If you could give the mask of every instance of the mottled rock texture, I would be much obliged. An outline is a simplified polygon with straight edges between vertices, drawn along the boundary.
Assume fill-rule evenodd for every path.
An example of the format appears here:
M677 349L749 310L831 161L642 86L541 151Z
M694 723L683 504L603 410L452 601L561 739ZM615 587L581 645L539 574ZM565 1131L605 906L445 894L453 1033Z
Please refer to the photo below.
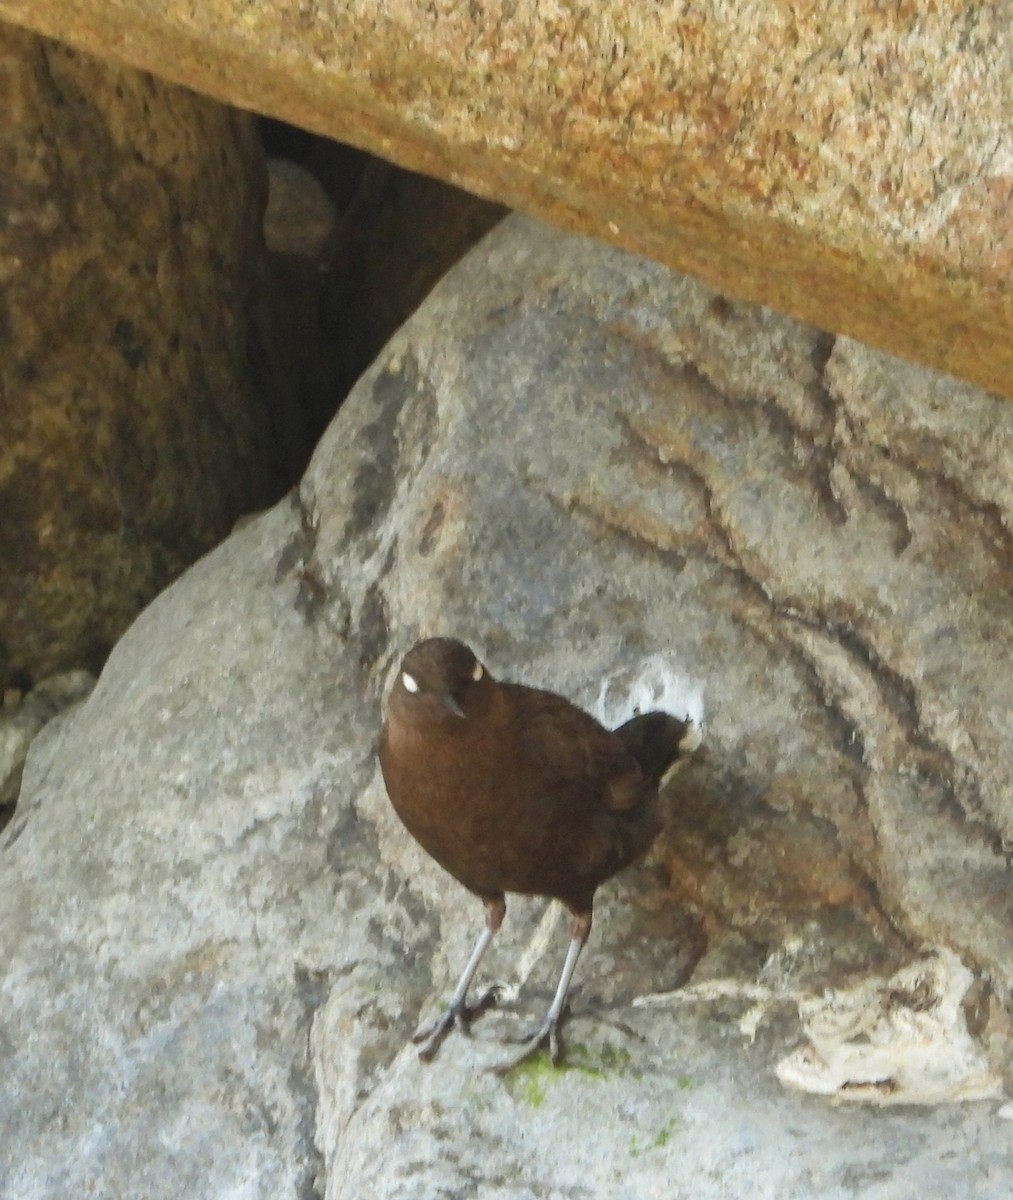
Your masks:
M260 151L249 117L133 70L113 68L61 46L2 25L0 43L3 120L0 136L0 418L0 683L36 679L68 665L99 666L109 648L144 604L194 559L228 532L237 516L279 494L273 471L287 436L257 313L264 189Z
M87 704L33 745L18 811L0 846L0 952L0 1193L25 1200L86 1194L162 1197L395 1196L780 1198L1009 1198L1010 1142L995 1101L879 1114L783 1090L773 1071L803 1039L798 1004L832 984L890 1009L875 1027L879 1063L894 1019L944 1014L1001 1069L1011 990L1009 729L1011 405L720 296L661 267L513 217L446 277L363 379L323 440L298 494L237 533L158 599L117 646ZM592 940L577 973L567 1072L529 1066L503 1081L480 1071L545 1008L566 934L538 902L514 900L482 976L524 982L515 999L423 1068L405 1037L447 992L474 935L481 909L420 852L390 812L375 765L380 697L404 647L437 629L472 639L492 670L595 703L603 680L660 651L704 685L706 745L669 793L670 824L648 862L602 889ZM975 995L933 995L929 968L899 974L925 943L944 943L951 982L976 969ZM809 1041L828 1045L827 1019L806 1005ZM828 1083L846 1097L857 1044Z
M0 15L94 52L154 71L245 108L268 112L569 227L589 232L700 276L734 296L758 301L1013 396L1013 236L1008 216L1013 194L1013 26L1007 5L877 3L873 0L822 0L804 5L738 0L700 6L640 0L579 0L562 6L527 0L464 4L426 0L323 0L309 8L295 0L255 5L229 0L200 5L132 0L0 0Z

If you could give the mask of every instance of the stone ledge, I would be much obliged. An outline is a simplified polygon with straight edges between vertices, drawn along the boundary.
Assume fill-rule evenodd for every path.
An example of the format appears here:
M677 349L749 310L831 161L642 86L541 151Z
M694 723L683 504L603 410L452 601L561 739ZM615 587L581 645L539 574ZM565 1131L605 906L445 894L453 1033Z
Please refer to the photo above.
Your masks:
M687 11L665 12L651 0L575 0L563 10L529 0L471 6L403 0L378 7L370 0L320 0L313 21L295 0L254 7L232 0L203 5L87 0L0 0L0 17L218 97L340 139L569 228L587 232L701 277L714 286L1013 396L1013 225L1013 30L988 6L921 13L914 3L886 13L868 0L807 6L805 15L748 0L711 5L706 19Z

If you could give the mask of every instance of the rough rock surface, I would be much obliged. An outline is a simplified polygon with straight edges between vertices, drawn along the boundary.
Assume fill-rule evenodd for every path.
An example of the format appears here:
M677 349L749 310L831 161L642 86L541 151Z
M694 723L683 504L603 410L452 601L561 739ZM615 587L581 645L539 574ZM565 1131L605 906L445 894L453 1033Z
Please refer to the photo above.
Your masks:
M636 1197L1009 1197L1010 1133L994 1102L883 1111L844 1107L782 1088L773 1071L803 1041L798 998L877 976L912 995L890 998L894 1013L932 1007L930 972L898 974L932 942L982 976L962 1005L966 1030L998 1069L1009 1044L1011 882L1001 845L1010 838L1009 589L1012 408L1001 401L721 297L656 265L512 217L451 273L365 376L320 446L299 493L231 538L158 599L117 645L89 702L32 747L18 811L1 844L0 1027L0 1193L24 1200L83 1194L165 1196ZM385 802L373 754L382 691L399 654L418 634L442 629L473 639L492 669L595 702L604 678L662 650L705 685L706 748L673 786L670 825L649 862L603 889L568 1028L572 1068L556 1073L536 1063L501 1081L479 1069L544 1006L566 934L537 901L513 901L486 973L522 984L513 1000L423 1069L405 1036L447 991L474 934L480 910L411 844Z
M59 45L0 25L4 125L0 148L3 219L0 242L0 687L24 684L70 666L99 667L108 649L144 604L193 560L227 533L237 517L279 495L274 470L287 434L257 316L263 195L261 154L249 117L134 71L111 68Z
M1013 25L1006 5L883 5L871 0L819 0L803 5L737 0L664 6L653 0L577 0L558 6L538 0L496 0L470 5L422 0L321 0L310 8L297 0L251 5L242 0L167 5L155 0L0 0L0 16L105 56L159 73L241 107L269 113L568 227L589 232L697 275L737 297L757 301L1013 395L1013 241L1008 214L1013 194Z

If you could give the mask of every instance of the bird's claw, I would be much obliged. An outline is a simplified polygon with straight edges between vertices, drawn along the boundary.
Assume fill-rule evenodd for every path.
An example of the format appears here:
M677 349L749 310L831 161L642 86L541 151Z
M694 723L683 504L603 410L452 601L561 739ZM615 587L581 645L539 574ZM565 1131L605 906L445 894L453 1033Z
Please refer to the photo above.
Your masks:
M489 1009L497 1005L502 996L503 989L501 985L495 984L489 987L482 993L474 1004L466 1007L467 1017L469 1021L481 1015Z
M553 1067L559 1066L562 1059L562 1043L559 1031L559 1019L547 1019L534 1035L524 1039L518 1052L509 1058L490 1067L489 1070L500 1077L504 1076L546 1046L548 1047L550 1061Z
M474 1004L465 1003L451 1004L445 1012L418 1030L411 1039L413 1044L420 1045L419 1054L420 1060L427 1063L433 1061L443 1042L451 1031L456 1028L469 1037L471 1022L496 1004L501 994L501 987L494 985L485 990Z

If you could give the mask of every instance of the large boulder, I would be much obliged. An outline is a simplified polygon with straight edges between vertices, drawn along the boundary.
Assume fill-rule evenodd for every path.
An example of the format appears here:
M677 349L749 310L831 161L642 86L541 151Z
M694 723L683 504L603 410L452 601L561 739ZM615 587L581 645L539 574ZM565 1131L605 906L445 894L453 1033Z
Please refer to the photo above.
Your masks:
M99 667L110 647L145 603L226 533L239 515L275 499L292 454L283 449L292 437L264 323L262 221L265 193L262 152L250 117L133 70L114 68L49 41L0 25L5 100L0 169L4 219L0 228L0 391L4 423L0 449L0 687L26 684L68 667Z
M885 1103L997 1096L1007 1041L1011 974L1009 678L1012 409L1002 401L722 297L657 265L512 217L457 266L378 358L326 435L297 494L230 538L149 607L115 649L87 704L46 728L28 760L21 802L3 843L0 1191L23 1200L69 1195L372 1196L748 1195L1007 1198L1009 1134L992 1103L842 1110L792 1087ZM471 639L492 669L607 708L642 664L664 660L704 693L706 748L672 785L668 827L648 861L603 889L568 1028L570 1070L532 1063L502 1081L482 1070L547 1002L566 937L561 922L537 900L514 900L483 974L513 982L510 1003L422 1067L405 1038L450 987L481 918L480 907L416 848L390 812L373 758L383 690L405 646L438 629Z
M433 5L431 0L344 0L307 7L299 0L257 5L231 0L184 6L129 0L0 0L0 16L95 53L151 71L243 108L271 114L572 229L586 231L704 278L734 296L760 302L1013 395L1013 248L1008 217L1013 157L1013 25L1001 5L880 6L860 0L792 6L725 0L704 5L660 5L654 0L575 0L559 7L532 2Z

